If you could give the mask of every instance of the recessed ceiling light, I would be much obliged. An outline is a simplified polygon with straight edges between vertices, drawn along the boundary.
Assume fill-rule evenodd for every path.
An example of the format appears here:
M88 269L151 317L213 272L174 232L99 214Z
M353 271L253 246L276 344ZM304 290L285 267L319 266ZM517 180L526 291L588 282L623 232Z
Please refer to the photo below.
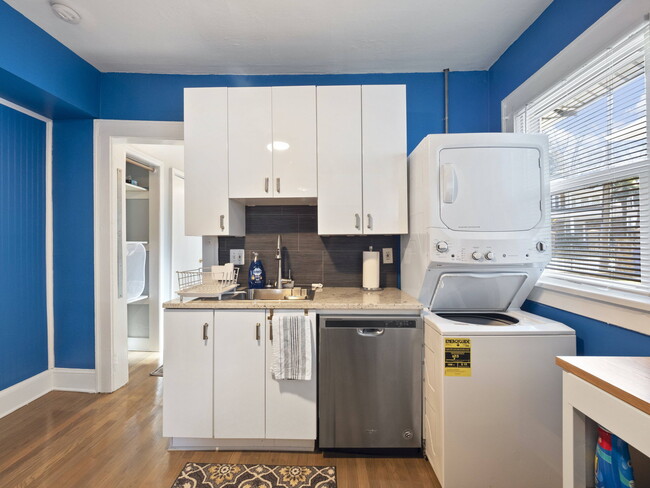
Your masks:
M80 14L70 7L61 3L50 2L50 6L57 17L64 21L72 24L76 24L80 23L82 19Z

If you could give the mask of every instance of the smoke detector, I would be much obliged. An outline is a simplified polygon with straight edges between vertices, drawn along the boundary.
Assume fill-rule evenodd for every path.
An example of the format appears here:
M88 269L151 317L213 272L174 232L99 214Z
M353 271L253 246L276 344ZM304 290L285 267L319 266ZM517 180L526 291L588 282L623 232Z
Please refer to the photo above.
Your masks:
M79 24L82 19L80 14L76 11L70 7L62 3L50 2L51 7L56 16L62 20L71 24Z

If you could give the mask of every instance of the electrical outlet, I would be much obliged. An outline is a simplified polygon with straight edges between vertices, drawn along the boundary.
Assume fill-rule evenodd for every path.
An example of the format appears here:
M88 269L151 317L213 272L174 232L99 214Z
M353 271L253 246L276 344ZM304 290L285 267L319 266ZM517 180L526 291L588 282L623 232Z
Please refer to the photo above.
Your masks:
M391 248L384 248L382 249L383 255L383 263L386 264L392 264L393 262L393 249Z
M230 262L236 265L243 265L244 263L244 249L231 249L230 252Z

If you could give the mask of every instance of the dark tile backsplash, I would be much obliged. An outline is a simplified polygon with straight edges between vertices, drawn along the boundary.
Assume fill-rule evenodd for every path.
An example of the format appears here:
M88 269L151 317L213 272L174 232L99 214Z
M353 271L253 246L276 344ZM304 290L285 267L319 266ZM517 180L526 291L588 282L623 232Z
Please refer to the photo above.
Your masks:
M246 237L219 237L219 262L223 264L230 261L230 249L245 249L245 263L240 273L240 284L245 285L247 281L247 273L253 251L257 251L265 269L267 277L275 281L277 277L277 263L275 255L278 234L282 235L283 261L283 277L287 278L289 268L296 284L322 283L326 286L362 286L362 252L372 246L374 250L379 251L383 248L392 248L395 259L399 253L400 236L318 236L317 231L317 207L309 206L253 206L246 208ZM392 264L380 264L380 286L385 287L397 287L397 266L396 261Z

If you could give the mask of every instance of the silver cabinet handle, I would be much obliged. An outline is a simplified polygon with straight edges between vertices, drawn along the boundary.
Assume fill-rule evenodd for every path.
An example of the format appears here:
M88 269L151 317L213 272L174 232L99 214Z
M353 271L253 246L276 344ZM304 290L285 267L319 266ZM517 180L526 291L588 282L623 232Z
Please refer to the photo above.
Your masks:
M269 189L269 179L267 176L265 179L265 192L268 193Z
M202 337L203 341L207 341L208 339L208 327L209 327L208 323L205 323L203 326L203 335Z
M262 324L258 323L256 325L256 341L259 341L260 339L260 329L261 325Z
M273 331L272 324L273 323L269 324L269 338L272 343L273 340Z
M355 227L356 229L360 229L361 227L360 215L357 213L355 213Z
M367 227L368 229L372 229L373 227L373 222L372 217L370 213L368 213L367 216L368 222Z
M276 189L277 193L280 193L280 178L276 178Z
M220 228L221 230L225 230L225 215L220 215Z

